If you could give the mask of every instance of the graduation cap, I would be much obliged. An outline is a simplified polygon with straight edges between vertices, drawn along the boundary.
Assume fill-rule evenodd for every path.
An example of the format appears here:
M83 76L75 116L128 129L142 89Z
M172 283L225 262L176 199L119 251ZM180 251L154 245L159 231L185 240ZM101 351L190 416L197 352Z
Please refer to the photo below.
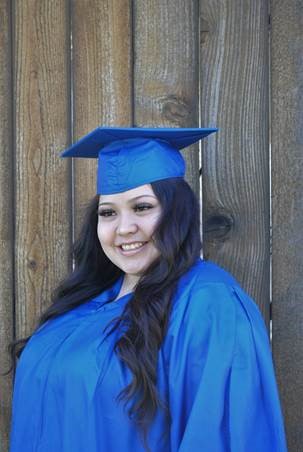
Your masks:
M179 150L184 148L217 131L217 128L132 128L98 127L75 143L61 154L62 157L98 158L97 181L97 194L111 194L118 193L159 180L185 176L185 161Z

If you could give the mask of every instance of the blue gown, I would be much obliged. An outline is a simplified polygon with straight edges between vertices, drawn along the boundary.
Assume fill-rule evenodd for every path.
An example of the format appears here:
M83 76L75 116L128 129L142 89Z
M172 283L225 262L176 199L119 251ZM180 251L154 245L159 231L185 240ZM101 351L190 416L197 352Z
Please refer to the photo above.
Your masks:
M172 419L170 425L161 410L156 415L148 436L148 443L152 452L287 452L283 421L268 336L259 308L240 287L234 278L216 264L199 259L180 280L174 299L168 331L159 353L158 368L158 388L160 394L168 403ZM131 294L126 295L112 303L104 304L118 295L122 282L122 276L112 287L91 300L57 318L48 320L30 338L19 360L16 371L13 396L13 411L10 436L10 452L144 452L141 436L125 412L123 403L116 402L115 397L131 380L131 373L112 352L118 331L106 339L103 329L110 320L121 313Z

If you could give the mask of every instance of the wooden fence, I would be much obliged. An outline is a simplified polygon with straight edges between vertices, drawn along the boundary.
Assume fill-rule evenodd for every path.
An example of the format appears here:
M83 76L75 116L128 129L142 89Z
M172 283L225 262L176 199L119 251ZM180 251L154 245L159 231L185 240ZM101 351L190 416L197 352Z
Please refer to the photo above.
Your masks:
M103 0L0 0L0 241L1 251L0 310L1 372L11 364L5 348L10 340L30 334L41 311L48 306L52 289L71 267L69 259L72 236L78 232L82 207L95 192L95 161L71 162L58 157L61 150L98 125L143 126L219 126L220 132L186 153L188 168L187 179L202 200L204 255L231 271L260 306L268 327L272 318L272 348L287 432L289 452L301 452L303 443L302 422L303 388L302 339L303 243L301 230L303 225L303 39L302 35L303 9L300 0ZM0 452L7 452L11 410L12 375L0 378ZM199 184L199 166L202 160L202 185Z

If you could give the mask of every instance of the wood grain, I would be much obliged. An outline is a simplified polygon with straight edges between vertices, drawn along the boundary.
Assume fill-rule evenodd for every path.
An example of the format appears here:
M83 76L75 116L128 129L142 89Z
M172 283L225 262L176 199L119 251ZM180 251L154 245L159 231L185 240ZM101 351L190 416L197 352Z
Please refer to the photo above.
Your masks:
M13 311L14 296L13 253L13 215L14 211L13 200L13 162L12 158L13 153L12 142L12 114L11 57L11 29L10 2L6 0L0 0L0 65L1 69L0 76L0 190L0 272L1 276L0 283L0 342L1 346L0 365L1 372L7 371L12 364L7 349L8 343L13 340L14 332ZM0 452L6 452L8 448L11 408L12 374L5 377L0 375Z
M69 35L67 2L63 0L16 0L14 12L15 25L14 36L15 48L14 57L15 133L16 160L15 177L16 203L15 207L16 225L15 269L16 273L16 334L18 338L30 333L36 322L36 318L50 303L51 292L67 271L71 235L68 212L70 201L68 197L68 162L59 158L59 152L67 146L69 134L69 94L68 83Z
M303 60L303 7L302 2L290 0L272 0L271 5L272 33L271 46L272 68L271 78L272 84L272 205L273 216L272 225L273 230L272 249L273 300L272 308L273 324L273 350L281 392L282 402L285 415L289 452L298 452L302 450L303 438L303 327L303 310L302 306L303 288L303 237L302 233L303 217Z
M270 247L269 236L270 204L269 181L269 144L268 140L269 120L268 104L269 100L268 77L269 66L268 47L268 5L265 1L243 2L238 0L231 2L224 2L220 0L203 0L200 4L201 36L201 122L219 127L219 133L203 143L203 180L204 256L220 264L234 274L241 284L260 306L267 324L269 324L270 292Z
M133 18L134 66L134 121L136 126L155 127L195 127L199 125L198 107L199 103L198 54L198 5L196 1L169 0L165 2L159 0L141 1L134 1ZM192 146L183 153L187 163L187 169L186 178L198 196L199 194L199 157L198 146Z
M131 2L127 0L86 0L72 2L73 59L73 92L74 140L78 139L98 126L130 126L132 121L132 50L131 27ZM90 198L96 194L96 175L97 163L96 159L75 159L74 186L75 229L77 236L82 215L82 209Z

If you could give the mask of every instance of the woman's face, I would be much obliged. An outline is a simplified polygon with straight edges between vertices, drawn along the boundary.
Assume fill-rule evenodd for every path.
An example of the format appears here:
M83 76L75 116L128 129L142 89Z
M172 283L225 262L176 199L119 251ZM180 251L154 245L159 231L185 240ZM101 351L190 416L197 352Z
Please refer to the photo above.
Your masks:
M104 252L110 260L126 274L140 276L149 265L159 256L159 252L153 242L152 236L162 212L160 204L154 193L150 184L146 184L124 192L110 195L100 195L99 199L98 216L98 226L97 231L99 240Z

